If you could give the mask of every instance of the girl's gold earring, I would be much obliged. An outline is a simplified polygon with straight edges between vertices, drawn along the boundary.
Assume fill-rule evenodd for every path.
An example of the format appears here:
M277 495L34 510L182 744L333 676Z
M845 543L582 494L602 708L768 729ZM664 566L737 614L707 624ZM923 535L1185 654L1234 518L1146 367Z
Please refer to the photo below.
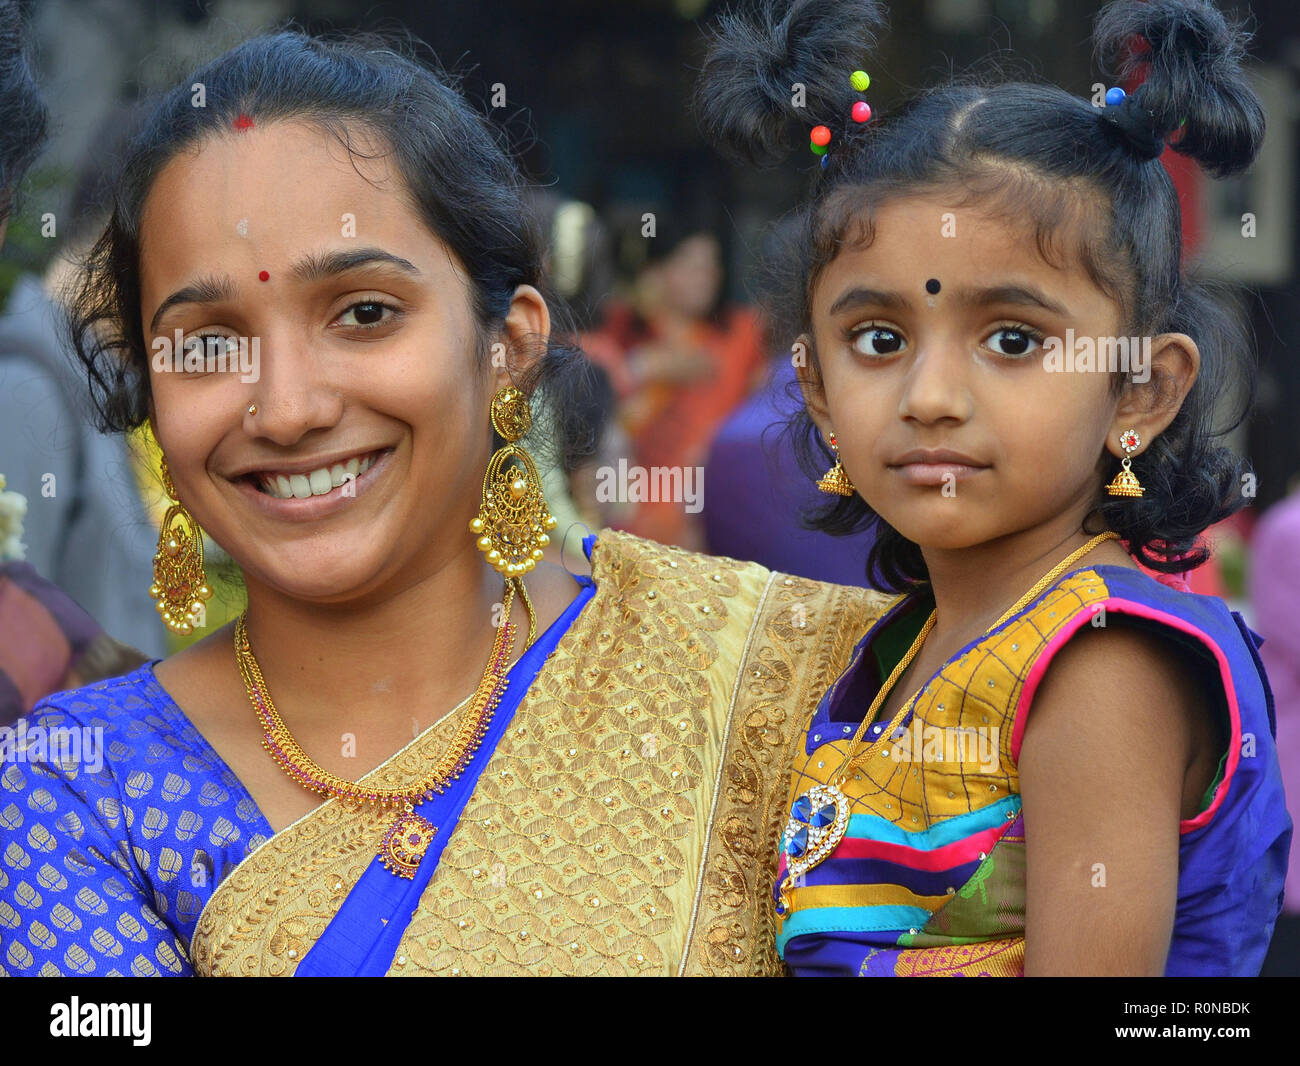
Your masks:
M468 526L477 536L477 545L490 565L507 579L519 577L533 569L543 556L543 549L551 542L547 532L557 525L546 504L537 468L528 453L516 443L525 436L531 425L532 417L528 400L520 390L507 386L496 393L491 406L491 424L507 444L493 452L484 475L479 512Z
M846 472L841 464L836 437L832 431L828 438L828 443L835 455L835 464L817 483L817 487L822 492L844 496L852 496L855 490Z
M180 502L169 472L165 456L162 457L161 470L164 490L173 502L167 509L160 529L158 549L153 561L154 582L149 591L164 622L172 632L187 636L201 621L205 602L212 596L203 567L204 559L202 533L190 514Z
M1108 485L1107 492L1112 496L1137 498L1144 496L1144 490L1137 478L1131 471L1131 456L1140 446L1141 442L1136 430L1129 429L1121 433L1119 439L1120 446L1126 453L1122 461L1122 468Z

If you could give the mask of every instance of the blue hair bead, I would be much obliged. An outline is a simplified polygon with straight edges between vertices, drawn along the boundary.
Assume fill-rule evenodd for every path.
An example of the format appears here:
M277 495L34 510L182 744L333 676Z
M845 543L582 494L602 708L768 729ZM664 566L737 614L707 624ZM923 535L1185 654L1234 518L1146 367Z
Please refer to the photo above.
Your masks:
M820 161L820 165L823 170L829 165L830 159L829 155L822 155Z
M1105 93L1105 101L1108 106L1116 106L1122 103L1127 95L1124 89L1120 87L1112 87Z

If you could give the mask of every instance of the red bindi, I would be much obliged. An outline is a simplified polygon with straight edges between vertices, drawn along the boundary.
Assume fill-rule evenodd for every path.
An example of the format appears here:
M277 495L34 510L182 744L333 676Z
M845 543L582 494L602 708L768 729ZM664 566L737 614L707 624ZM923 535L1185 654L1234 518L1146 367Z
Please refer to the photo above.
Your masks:
M258 276L260 281L264 282L268 281L270 276L267 270L260 271Z

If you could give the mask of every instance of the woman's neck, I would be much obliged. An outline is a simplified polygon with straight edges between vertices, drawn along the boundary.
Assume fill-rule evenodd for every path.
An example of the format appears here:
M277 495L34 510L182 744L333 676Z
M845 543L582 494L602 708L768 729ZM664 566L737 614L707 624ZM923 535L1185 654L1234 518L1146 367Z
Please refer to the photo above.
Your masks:
M329 730L330 724L382 719L391 714L406 719L414 706L431 710L452 707L473 691L486 668L504 595L504 580L485 565L471 540L466 550L403 576L359 601L337 606L306 603L249 580L248 630L250 643L279 711L291 727L295 720ZM562 611L555 574L528 578L529 593L538 609L538 634ZM517 626L512 661L523 652L528 632L527 611L517 596L510 616ZM572 579L562 572L558 575L572 597Z

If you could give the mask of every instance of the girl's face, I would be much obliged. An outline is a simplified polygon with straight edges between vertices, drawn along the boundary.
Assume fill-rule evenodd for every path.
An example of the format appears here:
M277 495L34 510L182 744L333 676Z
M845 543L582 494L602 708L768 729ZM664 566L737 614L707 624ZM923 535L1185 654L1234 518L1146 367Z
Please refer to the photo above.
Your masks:
M1078 524L1093 506L1117 406L1109 373L1052 370L1045 365L1043 341L1049 337L1111 337L1119 331L1118 309L1075 264L1058 269L1041 258L1033 237L972 208L953 212L939 200L912 197L888 202L877 210L875 240L862 250L849 245L824 270L812 294L812 321L824 392L804 374L810 412L824 435L835 432L844 467L862 498L903 536L929 549L961 549L1058 520Z
M390 158L354 159L331 137L301 122L278 122L215 137L173 159L159 174L144 206L141 228L142 314L146 341L151 343L152 420L180 498L205 530L241 565L247 577L293 597L323 602L352 599L392 582L411 584L461 551L477 554L466 524L475 512L490 445L488 413L495 377L480 371L469 284L462 267L413 209ZM160 356L174 349L177 330L185 343L208 333L207 352L234 352L232 371L179 372ZM296 498L282 500L259 489L262 479L273 478L278 496L286 485ZM237 357L240 338L246 340L244 366Z

